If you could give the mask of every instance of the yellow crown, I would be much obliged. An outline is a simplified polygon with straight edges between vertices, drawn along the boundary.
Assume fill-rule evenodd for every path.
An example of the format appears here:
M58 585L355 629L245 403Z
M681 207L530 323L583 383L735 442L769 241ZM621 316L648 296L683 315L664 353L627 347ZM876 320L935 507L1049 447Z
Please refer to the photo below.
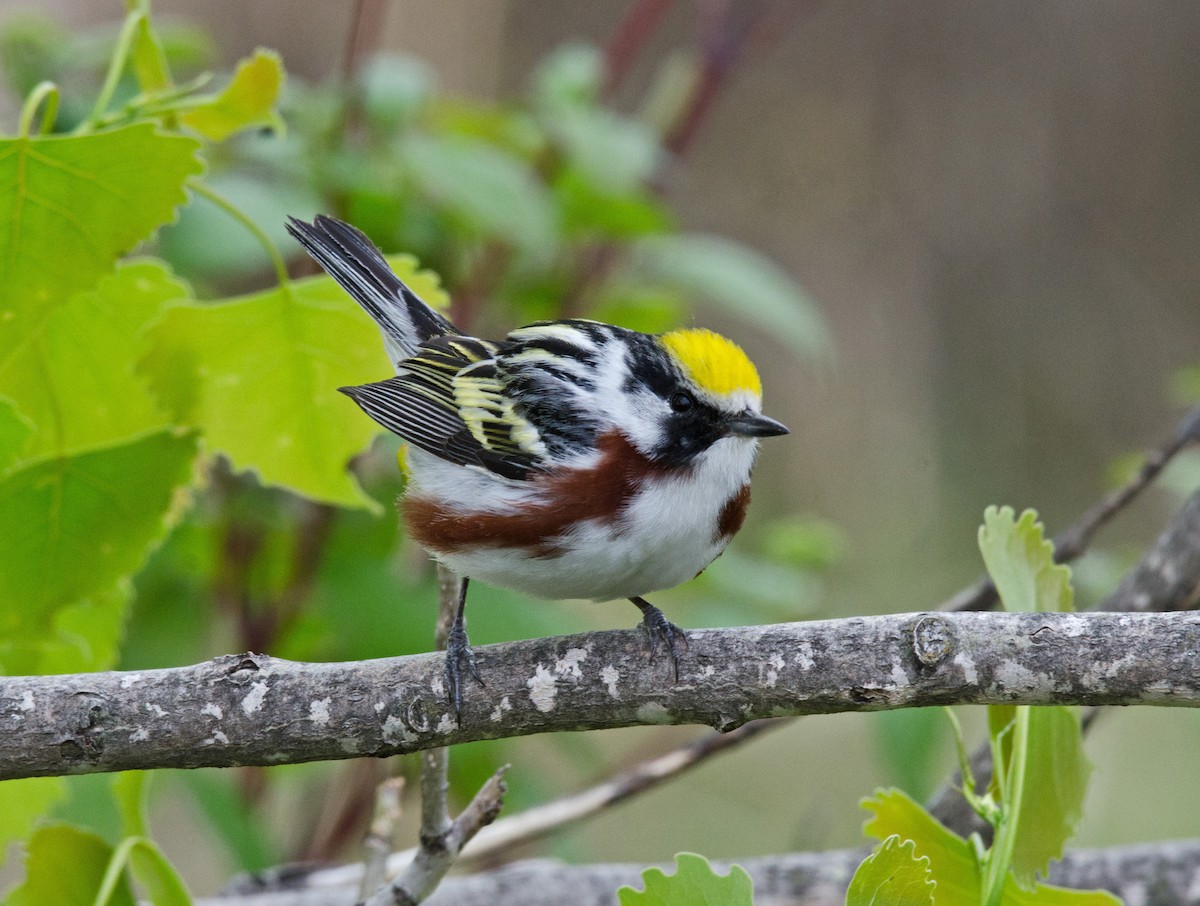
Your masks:
M696 385L702 389L718 396L727 396L739 391L750 392L759 398L762 393L761 382L755 367L742 349L730 340L709 330L699 329L683 329L661 335L661 341Z

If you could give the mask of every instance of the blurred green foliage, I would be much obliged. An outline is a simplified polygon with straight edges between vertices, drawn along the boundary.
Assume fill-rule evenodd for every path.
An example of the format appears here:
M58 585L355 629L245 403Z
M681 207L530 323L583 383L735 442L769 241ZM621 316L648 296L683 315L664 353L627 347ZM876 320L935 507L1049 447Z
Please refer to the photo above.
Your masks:
M289 276L314 273L283 231L284 218L325 212L353 221L384 248L406 250L391 262L428 302L444 305L462 328L497 332L537 318L590 315L652 332L675 326L697 301L772 333L799 355L827 355L830 341L816 309L794 282L761 255L718 237L683 234L655 181L669 161L658 127L602 104L603 58L593 47L564 47L539 66L524 97L496 105L444 96L426 65L387 54L361 61L352 79L310 84L286 78L279 56L261 48L222 77L210 73L217 51L202 31L154 24L146 3L133 0L120 27L73 31L28 14L1 24L0 65L11 91L26 101L0 141L0 428L0 669L11 674L181 665L232 650L260 650L297 659L347 659L417 652L430 647L437 592L426 560L399 536L391 505L402 489L395 439L385 439L335 388L383 377L391 368L370 323L326 276ZM147 836L141 779L88 777L0 783L0 841L25 840L26 880L8 902L91 903L101 889L111 902L187 902L175 872ZM367 815L329 781L340 766L165 775L164 790L186 790L237 868L253 869L313 850L315 829L289 837L264 819L271 803L294 791L319 788L315 803L352 829L316 851L324 858L355 842ZM703 621L740 622L794 615L820 605L821 573L837 561L844 542L828 524L792 519L767 527L759 552L733 551L698 586ZM480 588L473 595L474 638L491 641L587 628L581 611L531 603L510 591ZM455 788L470 790L506 756L500 740L455 752ZM583 738L547 742L581 774L600 771L593 748ZM517 808L550 791L531 777L509 799ZM76 824L34 824L51 814Z

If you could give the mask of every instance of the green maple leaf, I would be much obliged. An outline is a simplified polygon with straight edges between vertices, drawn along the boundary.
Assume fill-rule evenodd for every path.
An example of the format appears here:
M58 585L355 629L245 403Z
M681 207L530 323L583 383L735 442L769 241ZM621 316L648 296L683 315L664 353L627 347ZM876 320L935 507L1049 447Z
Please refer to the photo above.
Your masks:
M7 906L43 906L50 903L59 906L93 906L114 852L112 846L98 835L71 825L58 824L39 828L26 846L26 877L23 884L8 895ZM134 906L135 902L127 881L121 878L109 898L104 901L108 906Z
M96 288L80 293L55 311L0 365L0 389L37 428L22 452L25 459L66 455L119 443L170 425L170 419L133 367L142 354L142 332L170 301L189 296L187 287L173 278L160 262L144 261L123 263L116 272L101 279Z
M846 906L934 906L934 892L937 886L931 879L930 858L915 856L915 843L911 840L903 840L895 833L885 839L878 849L860 865L852 879L847 892Z
M1012 507L991 507L985 511L984 523L979 530L979 545L985 564L1006 609L1010 612L1054 611L1069 612L1074 609L1070 567L1054 563L1052 543L1045 538L1044 531L1035 511L1026 509L1016 521Z
M640 891L628 886L618 889L618 895L621 906L752 906L752 880L741 866L733 865L728 875L723 876L716 873L705 857L690 853L681 853L676 856L676 873L668 876L659 868L649 868L643 872L644 891Z
M204 98L200 104L181 115L182 124L215 142L220 142L237 132L255 126L270 126L281 129L282 122L275 108L286 76L279 54L259 47L252 56L240 61L229 84L218 94Z
M151 351L143 364L157 392L181 423L201 427L209 447L227 455L237 468L255 470L265 483L282 486L313 499L346 506L375 508L376 504L360 490L347 469L348 460L367 446L380 428L336 389L341 386L382 379L394 373L372 322L329 277L317 277L218 304L183 306L170 309L148 335ZM433 305L445 297L430 275L417 272L411 258L399 256L389 259L407 284Z
M17 460L20 453L33 429L29 421L20 414L12 403L0 396L0 475L4 474Z
M64 136L37 136L0 140L0 287L4 288L3 311L0 317L0 363L4 362L51 314L110 270L116 259L174 216L175 209L186 201L185 180L203 170L196 153L201 145L194 138L165 133L154 124L144 122L92 134Z
M179 502L178 489L188 482L195 453L195 438L175 431L161 431L121 445L62 458L54 458L16 468L0 480L0 535L6 542L0 549L0 668L11 669L10 658L25 664L32 644L83 632L98 632L97 620L119 623L124 613L123 599L109 598L119 580L137 570L152 547L163 537Z

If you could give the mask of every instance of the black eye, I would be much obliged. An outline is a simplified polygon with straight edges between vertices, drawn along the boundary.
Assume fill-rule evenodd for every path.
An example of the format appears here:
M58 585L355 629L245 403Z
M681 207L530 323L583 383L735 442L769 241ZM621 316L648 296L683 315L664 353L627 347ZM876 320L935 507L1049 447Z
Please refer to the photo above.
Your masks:
M674 412L681 413L691 410L695 405L695 400L693 396L688 393L680 391L672 395L669 401L669 405Z

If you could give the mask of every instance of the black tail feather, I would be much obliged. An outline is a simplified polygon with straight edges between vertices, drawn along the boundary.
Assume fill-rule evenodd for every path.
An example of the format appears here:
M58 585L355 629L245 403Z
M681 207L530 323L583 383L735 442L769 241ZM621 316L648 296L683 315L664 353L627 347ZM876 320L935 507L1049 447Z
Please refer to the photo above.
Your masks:
M290 217L286 229L305 249L374 319L384 334L385 342L394 361L413 356L419 345L435 336L460 333L450 322L427 305L395 275L380 252L364 234L352 226L336 219L318 215L312 224Z

